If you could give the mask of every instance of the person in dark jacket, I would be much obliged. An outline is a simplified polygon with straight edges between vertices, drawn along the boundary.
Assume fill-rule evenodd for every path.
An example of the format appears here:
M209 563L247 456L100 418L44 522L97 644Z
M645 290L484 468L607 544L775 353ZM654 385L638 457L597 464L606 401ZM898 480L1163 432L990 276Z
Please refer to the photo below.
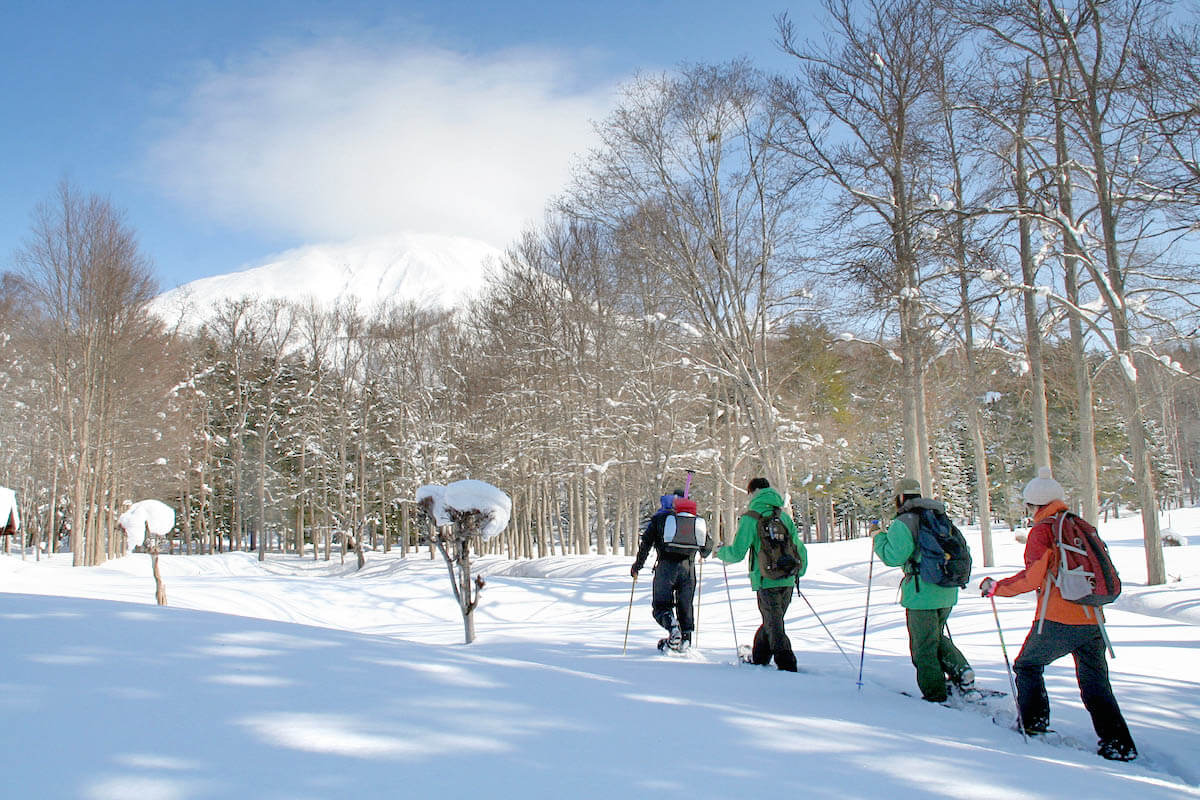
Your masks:
M778 670L797 672L797 660L784 627L784 620L798 577L803 576L807 568L806 548L799 536L790 513L780 512L780 518L791 535L800 560L796 576L774 579L765 577L760 568L758 556L760 545L757 519L749 513L742 515L732 544L717 549L716 556L725 563L737 563L750 554L749 569L751 587L756 593L762 622L754 635L749 661L757 665L768 665L773 658ZM747 492L750 496L748 509L758 515L770 516L774 509L782 509L784 500L766 478L758 477L748 483Z
M1127 761L1137 758L1137 749L1113 693L1109 677L1100 609L1081 605L1065 600L1052 577L1058 570L1058 552L1055 524L1067 511L1064 488L1053 478L1048 467L1042 467L1037 476L1026 485L1022 495L1035 522L1027 538L1024 555L1025 569L1007 578L996 580L986 576L979 585L983 597L1014 596L1031 591L1037 591L1039 612L1013 665L1021 722L1027 734L1036 736L1047 732L1050 716L1049 701L1044 680L1044 666L1068 654L1074 659L1081 698L1090 715L1098 740L1098 754L1107 759Z
M939 501L922 497L920 482L908 478L897 481L895 492L896 515L886 530L877 534L873 541L874 551L886 565L903 567L904 575L901 584L901 605L905 608L911 658L923 699L932 702L946 702L950 684L965 692L974 688L974 673L967 660L946 634L947 620L958 598L958 588L941 586L917 579L917 566L913 555L918 553L916 538L919 524L919 510L924 507L944 514L944 505Z
M706 538L704 546L698 551L682 553L668 547L663 537L667 519L676 513L696 514L696 503L683 497L683 490L676 490L673 494L663 495L660 499L661 507L650 519L643 530L638 550L630 572L635 581L646 561L651 549L655 549L656 557L652 587L652 616L668 632L668 636L658 643L659 649L686 650L691 646L694 630L693 604L696 586L695 557L696 552L707 558L711 551L711 541Z

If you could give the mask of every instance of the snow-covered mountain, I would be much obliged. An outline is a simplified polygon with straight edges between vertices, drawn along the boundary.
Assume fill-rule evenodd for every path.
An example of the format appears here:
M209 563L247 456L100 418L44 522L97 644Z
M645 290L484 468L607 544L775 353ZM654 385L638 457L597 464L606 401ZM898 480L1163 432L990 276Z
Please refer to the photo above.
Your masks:
M202 322L220 301L248 296L303 301L312 298L329 307L341 298L356 298L360 309L367 310L383 302L413 302L426 307L455 308L477 296L485 284L487 272L498 264L502 251L481 241L463 237L408 233L338 244L318 244L287 251L271 259L268 263L238 272L195 280L162 294L151 303L151 311L170 323L183 319L185 324Z

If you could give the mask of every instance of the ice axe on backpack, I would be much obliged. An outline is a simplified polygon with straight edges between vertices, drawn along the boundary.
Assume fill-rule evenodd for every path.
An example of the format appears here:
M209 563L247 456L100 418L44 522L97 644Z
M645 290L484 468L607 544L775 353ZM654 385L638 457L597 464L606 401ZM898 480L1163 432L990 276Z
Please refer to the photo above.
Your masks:
M695 471L691 469L686 469L686 475L684 491L684 498L688 498L690 495L690 487Z

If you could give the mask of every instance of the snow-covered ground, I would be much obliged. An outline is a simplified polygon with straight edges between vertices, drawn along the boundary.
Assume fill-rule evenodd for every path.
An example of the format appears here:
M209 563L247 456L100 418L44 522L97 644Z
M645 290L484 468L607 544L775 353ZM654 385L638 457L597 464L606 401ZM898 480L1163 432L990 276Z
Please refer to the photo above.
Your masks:
M653 645L661 633L649 617L649 580L636 584L628 653L621 652L631 588L627 557L555 557L532 561L480 560L488 582L478 614L476 644L462 646L462 625L442 561L371 553L366 566L276 556L261 564L250 554L159 558L171 606L156 607L148 555L131 555L95 568L71 568L69 557L0 556L0 797L98 799L479 797L530 798L888 797L1029 798L1200 798L1200 509L1185 509L1163 521L1189 544L1165 549L1170 583L1148 589L1136 515L1102 526L1125 582L1125 595L1108 611L1114 689L1144 758L1132 764L1109 763L1090 752L1025 741L980 713L934 706L898 693L915 687L901 611L895 603L899 572L875 563L863 688L856 687L870 551L867 540L810 546L811 567L801 589L847 653L844 658L802 598L794 599L787 623L803 672L794 675L737 664L721 563L704 564L697 653L690 658L659 656ZM987 687L1009 689L991 604L967 591L951 619L951 632ZM1054 728L1090 746L1093 736L1068 659L1047 670ZM728 570L738 642L748 643L759 618L742 564ZM1009 656L1014 657L1034 616L1033 600L1025 597L997 601ZM999 567L976 567L975 578L1012 574L1023 547L1003 530L996 535Z

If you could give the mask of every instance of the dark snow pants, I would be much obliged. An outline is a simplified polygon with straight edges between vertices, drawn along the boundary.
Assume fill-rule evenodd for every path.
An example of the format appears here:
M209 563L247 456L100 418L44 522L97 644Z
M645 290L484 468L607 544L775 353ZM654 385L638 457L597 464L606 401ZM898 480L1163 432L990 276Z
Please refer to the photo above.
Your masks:
M1109 678L1103 638L1098 625L1070 625L1046 620L1041 634L1035 621L1013 666L1022 722L1027 730L1045 730L1050 720L1049 703L1044 680L1044 666L1070 653L1074 660L1081 698L1090 716L1101 745L1112 744L1125 749L1134 749L1132 737L1113 694Z
M784 626L784 619L792 597L793 586L758 589L757 597L762 623L756 631L754 636L751 657L753 663L759 665L768 665L773 656L777 669L796 672L797 662Z
M693 560L689 558L679 561L659 559L655 566L652 587L652 615L656 622L669 631L677 621L682 633L690 640L694 625L693 605L696 579Z
M909 636L911 661L916 669L917 682L924 699L933 702L943 702L948 698L946 682L947 678L957 683L963 674L970 666L966 659L945 633L946 625L952 608L935 609L906 609L906 619Z

